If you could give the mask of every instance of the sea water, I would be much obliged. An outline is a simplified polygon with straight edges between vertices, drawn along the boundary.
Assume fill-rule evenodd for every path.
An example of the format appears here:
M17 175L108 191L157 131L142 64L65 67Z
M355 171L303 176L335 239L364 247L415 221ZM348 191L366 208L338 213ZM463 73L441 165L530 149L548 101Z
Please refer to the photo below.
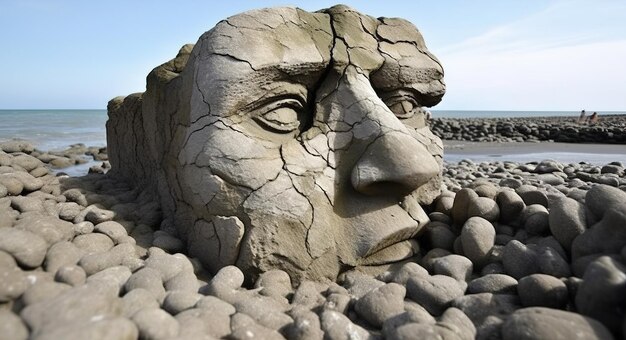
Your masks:
M21 139L31 141L38 149L48 151L52 150L56 151L64 149L73 144L82 143L88 146L106 146L106 130L105 125L107 118L106 110L0 110L0 142L15 139Z

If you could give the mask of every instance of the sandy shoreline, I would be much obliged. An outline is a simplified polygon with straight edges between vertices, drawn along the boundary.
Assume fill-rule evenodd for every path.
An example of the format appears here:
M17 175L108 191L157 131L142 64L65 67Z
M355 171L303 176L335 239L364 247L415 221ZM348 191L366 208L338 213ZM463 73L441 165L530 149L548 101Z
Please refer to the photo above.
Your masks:
M547 142L477 142L449 140L444 140L444 151L448 153L473 155L474 154L502 154L500 155L513 154L544 153L557 152L580 153L613 154L626 156L626 146L614 144L591 144L583 143L577 144L569 143Z

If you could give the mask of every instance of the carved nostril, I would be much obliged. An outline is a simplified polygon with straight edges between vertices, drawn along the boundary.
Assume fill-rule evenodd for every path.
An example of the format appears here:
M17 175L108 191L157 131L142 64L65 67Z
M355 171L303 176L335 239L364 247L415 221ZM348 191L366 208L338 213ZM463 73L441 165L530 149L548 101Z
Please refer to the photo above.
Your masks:
M351 180L354 189L361 193L368 195L394 195L403 196L415 190L426 183L439 173L439 166L433 157L422 144L408 135L400 132L391 132L380 137L368 147L352 169Z

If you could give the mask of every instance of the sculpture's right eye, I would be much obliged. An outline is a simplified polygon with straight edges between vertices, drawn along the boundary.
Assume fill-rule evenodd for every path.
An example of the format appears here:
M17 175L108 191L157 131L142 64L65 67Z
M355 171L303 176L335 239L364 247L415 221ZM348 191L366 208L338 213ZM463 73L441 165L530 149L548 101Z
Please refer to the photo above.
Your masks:
M258 112L253 119L263 127L271 131L279 133L289 133L298 130L302 125L304 113L304 105L300 100L289 98L284 98L272 102L259 109Z

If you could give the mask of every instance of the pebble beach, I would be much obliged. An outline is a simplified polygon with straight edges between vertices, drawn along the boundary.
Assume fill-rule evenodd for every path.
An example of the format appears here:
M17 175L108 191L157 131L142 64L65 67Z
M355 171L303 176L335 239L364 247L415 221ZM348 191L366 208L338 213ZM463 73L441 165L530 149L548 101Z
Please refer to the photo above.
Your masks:
M106 148L74 145L62 151L42 152L26 141L12 141L0 143L0 321L0 339L404 339L427 338L460 339L623 339L626 334L626 148L623 144L626 116L605 117L595 126L581 125L568 118L535 118L519 121L508 119L434 119L432 129L446 140L446 153L457 155L453 162L445 158L442 193L428 209L430 222L417 237L420 255L391 267L379 276L348 270L335 282L303 282L294 288L288 274L277 270L263 273L253 286L244 286L244 273L230 265L213 274L205 271L196 259L187 257L174 229L163 223L159 207L145 192L109 178ZM523 161L507 160L507 155L536 153L540 151L601 154L606 158L557 160L546 157ZM68 176L73 166L89 164L84 176ZM571 144L572 128L581 141L603 145ZM476 160L476 155L495 155L502 156Z

